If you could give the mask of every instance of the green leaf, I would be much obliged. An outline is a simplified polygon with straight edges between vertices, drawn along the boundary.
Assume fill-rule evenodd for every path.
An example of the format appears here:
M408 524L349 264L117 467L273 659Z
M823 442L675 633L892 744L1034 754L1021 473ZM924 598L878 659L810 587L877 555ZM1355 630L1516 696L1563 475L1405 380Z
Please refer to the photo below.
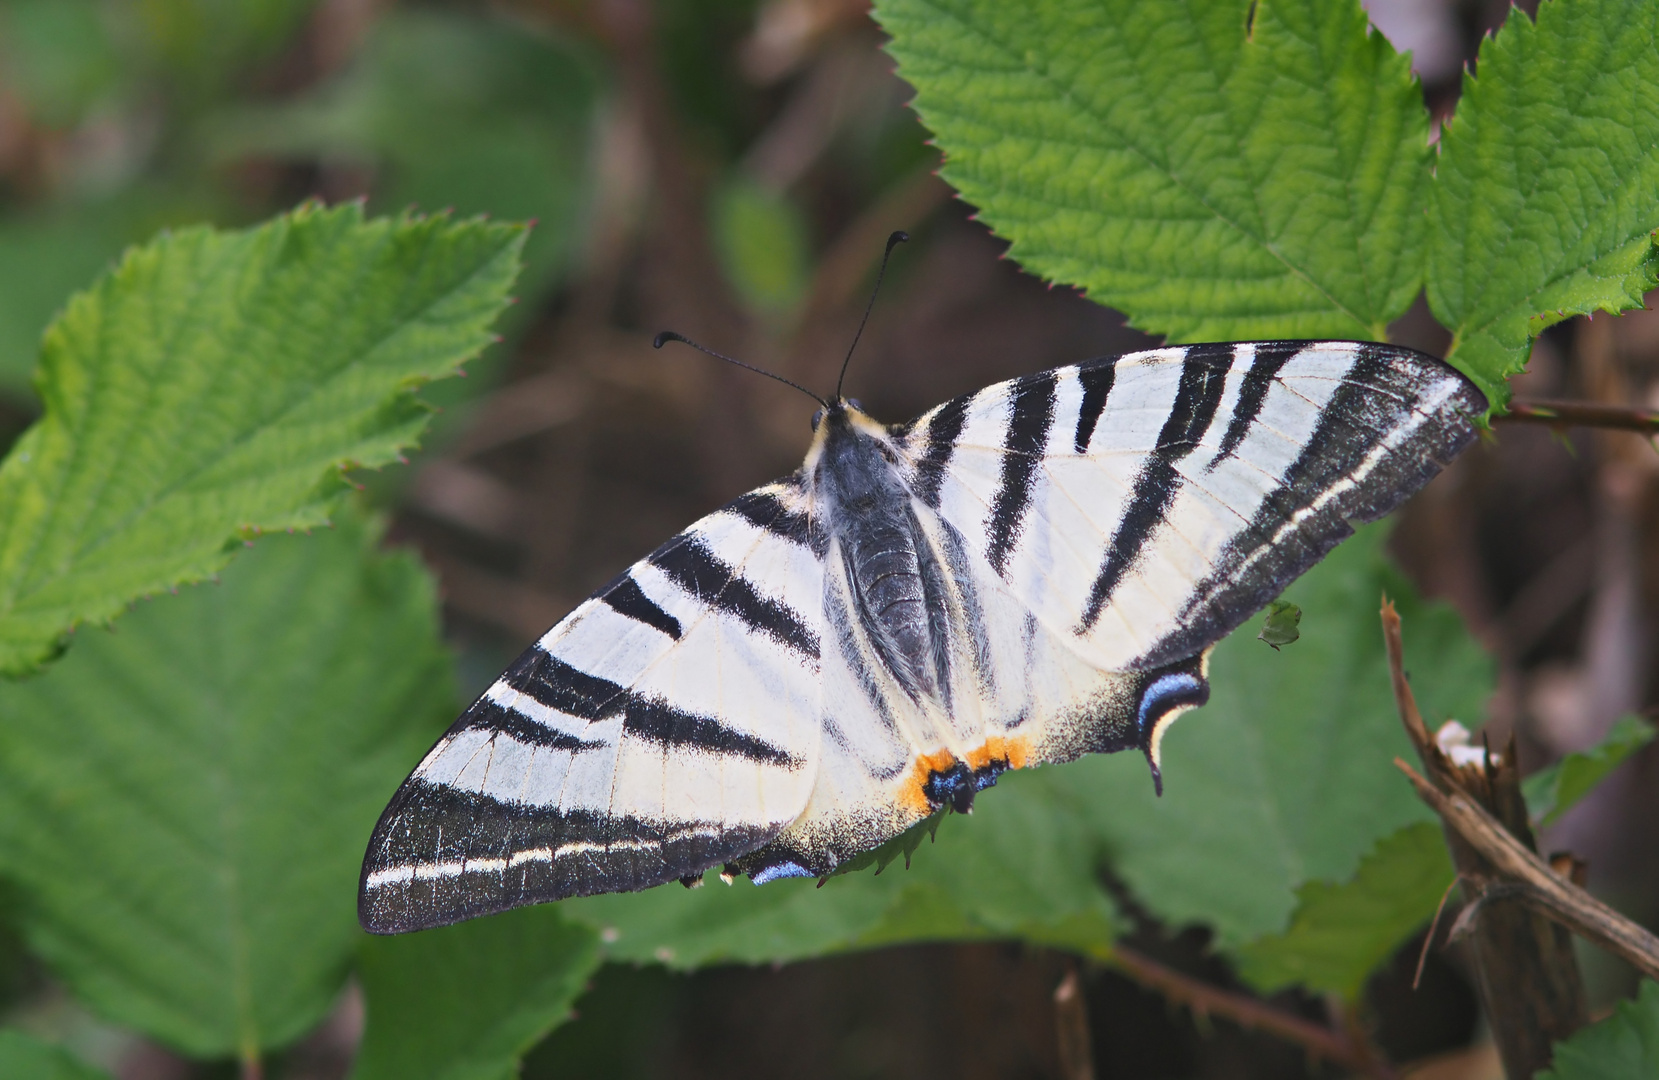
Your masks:
M1269 605L1262 628L1256 637L1277 651L1283 646L1294 642L1300 638L1299 625L1303 613L1296 605L1281 600L1275 600Z
M1421 198L1429 161L1427 116L1407 59L1368 28L1366 15L1354 0L1237 0L1204 4L1152 4L1126 0L1052 0L1037 5L996 0L879 0L875 14L890 35L900 74L916 88L915 106L947 154L943 174L1011 246L1011 256L1042 277L1082 286L1096 299L1127 313L1135 325L1177 340L1385 336L1386 324L1410 306L1420 284Z
M0 1075L10 1080L108 1080L108 1074L81 1062L62 1049L18 1031L0 1030Z
M1527 778L1522 785L1530 814L1540 827L1550 825L1592 790L1628 757L1653 740L1657 732L1652 725L1635 716L1625 716L1616 722L1601 743L1586 751L1571 753L1561 760Z
M376 1080L419 1076L433 1080L492 1080L517 1076L517 1060L549 1031L571 1015L570 1008L600 960L594 931L562 918L555 907L525 909L416 934L365 940L359 966L367 1007L367 1027L353 1074L354 1080Z
M1500 30L1482 43L1475 75L1466 75L1456 113L1443 129L1430 212L1427 294L1432 311L1456 336L1448 359L1478 382L1496 408L1508 400L1505 378L1524 369L1532 339L1542 328L1575 314L1640 308L1643 293L1659 284L1659 258L1651 236L1659 224L1659 9L1644 0L1545 0L1535 23L1517 7Z
M1611 1016L1578 1032L1555 1046L1553 1067L1538 1074L1537 1080L1618 1080L1659 1075L1659 983L1644 979L1635 1000L1619 1002Z
M110 620L135 598L209 576L229 562L237 536L321 525L345 484L345 467L385 465L421 434L427 413L412 391L429 379L446 376L482 348L516 270L522 227L443 218L366 221L355 204L330 210L311 205L240 233L189 228L129 252L114 272L74 299L48 332L36 384L46 411L0 465L0 672L20 674L50 658L77 623Z
M1259 990L1269 993L1295 983L1317 993L1336 993L1349 1002L1357 1001L1370 974L1393 955L1403 941L1430 920L1455 875L1440 827L1428 822L1417 822L1385 838L1364 858L1354 876L1344 883L1311 882L1298 889L1299 904L1288 931L1242 945L1234 953L1241 975Z
M299 1036L332 1007L359 937L354 902L363 843L388 796L448 719L453 693L450 659L438 643L434 585L412 556L374 554L375 534L346 514L337 528L308 537L267 537L226 571L220 585L204 585L139 606L113 631L93 631L46 676L0 686L0 871L19 885L22 931L32 947L81 1000L108 1018L198 1056L251 1055Z
M1383 560L1384 527L1366 528L1288 590L1285 597L1307 612L1297 649L1263 652L1250 625L1219 645L1211 663L1212 702L1174 726L1164 740L1165 795L1155 798L1144 758L1125 753L1006 775L995 789L981 793L971 817L945 816L932 843L920 843L907 870L892 862L879 876L867 872L832 878L819 889L811 880L659 890L565 902L565 911L601 929L614 958L694 966L718 960L790 959L900 940L1017 937L1097 955L1109 952L1118 920L1099 871L1108 863L1144 905L1169 924L1207 923L1229 949L1285 929L1307 880L1347 880L1379 838L1429 816L1390 762L1410 749L1394 710L1376 607L1384 590L1394 597L1402 613L1414 684L1431 719L1475 715L1491 684L1491 666L1448 608L1423 604Z

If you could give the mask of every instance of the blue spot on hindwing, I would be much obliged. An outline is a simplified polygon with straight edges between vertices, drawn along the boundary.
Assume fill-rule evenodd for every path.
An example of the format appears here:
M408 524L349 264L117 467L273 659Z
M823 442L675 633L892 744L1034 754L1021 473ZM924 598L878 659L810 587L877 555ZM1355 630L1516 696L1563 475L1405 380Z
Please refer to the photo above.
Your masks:
M815 877L814 873L799 864L792 861L785 861L770 865L750 875L752 883L756 885L762 885L778 879L794 877Z
M1137 723L1143 739L1148 737L1157 720L1172 709L1184 704L1196 704L1194 697L1204 689L1204 683L1194 675L1184 672L1174 672L1159 676L1143 692L1138 712Z

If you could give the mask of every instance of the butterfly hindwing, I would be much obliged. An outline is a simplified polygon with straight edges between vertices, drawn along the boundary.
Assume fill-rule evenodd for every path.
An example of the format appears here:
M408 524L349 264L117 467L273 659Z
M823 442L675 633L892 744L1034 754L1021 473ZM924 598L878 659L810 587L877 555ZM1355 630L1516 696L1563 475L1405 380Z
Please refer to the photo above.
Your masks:
M799 815L809 796L818 758L821 561L797 489L781 482L752 492L681 533L590 598L523 654L447 732L400 789L377 826L365 861L360 911L364 926L379 933L412 929L529 903L597 892L635 890L701 872L763 844Z

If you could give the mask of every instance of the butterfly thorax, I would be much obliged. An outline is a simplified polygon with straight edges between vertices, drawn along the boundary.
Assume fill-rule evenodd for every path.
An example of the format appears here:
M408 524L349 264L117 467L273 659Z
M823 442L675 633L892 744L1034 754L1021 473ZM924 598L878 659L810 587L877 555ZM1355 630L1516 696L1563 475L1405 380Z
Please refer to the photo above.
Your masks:
M824 416L807 467L816 514L830 542L831 557L842 560L857 624L884 666L914 702L933 702L948 711L947 604L942 570L913 509L914 496L901 475L885 429L856 408L839 403Z

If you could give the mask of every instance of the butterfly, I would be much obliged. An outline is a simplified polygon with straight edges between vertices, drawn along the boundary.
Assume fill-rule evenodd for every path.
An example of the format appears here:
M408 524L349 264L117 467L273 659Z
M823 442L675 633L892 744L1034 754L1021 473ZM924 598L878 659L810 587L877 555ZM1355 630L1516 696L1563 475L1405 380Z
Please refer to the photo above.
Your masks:
M1210 649L1364 522L1388 514L1473 439L1487 403L1475 385L1438 359L1376 343L1273 341L1168 347L1038 372L948 401L906 424L885 426L838 392L817 414L809 453L797 472L744 495L690 526L596 592L523 653L447 731L398 790L376 826L362 867L360 922L371 933L405 932L542 901L700 880L711 867L761 883L788 876L821 876L946 808L963 811L1005 771L1131 748L1145 755L1161 794L1160 741L1173 719L1207 700Z

